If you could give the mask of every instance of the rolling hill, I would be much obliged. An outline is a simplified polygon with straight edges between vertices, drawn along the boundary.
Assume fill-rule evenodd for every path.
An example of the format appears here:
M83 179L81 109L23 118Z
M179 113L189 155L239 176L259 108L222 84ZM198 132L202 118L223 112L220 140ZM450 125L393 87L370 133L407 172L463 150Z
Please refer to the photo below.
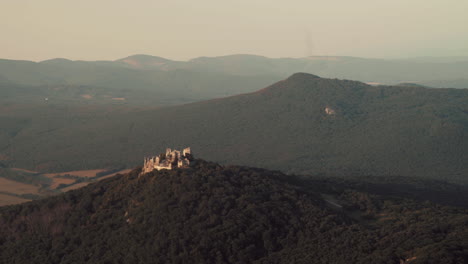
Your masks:
M422 85L426 85L432 87L438 87L445 88L449 87L452 88L456 88L463 89L468 88L468 79L465 79L461 78L459 79L445 80L441 80L429 81L421 82Z
M219 162L249 165L281 170L286 172L334 175L392 175L425 177L466 183L468 152L468 91L457 89L429 89L422 87L392 86L370 86L360 82L344 80L320 78L314 75L298 73L265 89L252 93L179 106L154 109L127 110L114 114L110 111L103 115L80 117L73 108L65 108L75 120L61 114L51 114L63 108L51 106L42 110L44 114L35 118L23 117L25 126L11 121L11 128L5 126L0 154L10 157L4 163L11 167L32 168L45 171L53 170L60 171L109 167L133 166L141 163L141 158L169 146L191 146L199 156Z
M404 82L418 83L432 87L447 88L466 88L466 73L468 69L468 57L448 57L393 59L374 59L340 56L313 56L302 58L270 58L253 55L240 54L216 57L200 57L185 62L181 61L173 61L158 57L143 55L135 55L117 61L131 68L152 70L156 69L167 71L179 69L217 73L232 74L240 76L273 75L279 80L297 72L305 72L319 75L323 77L349 79L372 83L389 84L393 85Z
M278 76L272 75L239 76L234 74L215 72L204 72L186 69L176 69L168 71L157 69L146 69L131 67L120 61L98 61L94 62L82 61L72 61L64 59L55 59L37 63L26 61L0 60L0 101L6 92L17 103L31 103L30 101L24 102L25 97L36 103L47 97L53 99L62 104L79 103L91 103L95 104L112 103L112 98L122 98L126 104L134 106L172 105L197 101L249 92L262 88L280 79ZM137 62L145 65L149 63L143 60ZM34 93L40 94L40 96L31 98Z
M125 98L127 103L133 105L173 105L233 95L257 90L297 72L313 73L323 77L349 79L372 83L394 84L403 83L416 83L433 87L451 88L465 88L468 61L465 57L445 58L420 58L401 60L370 59L350 57L317 56L302 58L269 58L260 56L240 54L216 57L201 57L186 61L175 61L159 57L146 55L135 55L113 61L73 61L65 59L53 59L40 62L5 60L0 60L0 83L32 87L37 87L51 96L59 94L60 100L69 103L71 99L80 99L80 95L89 98L89 91L99 99L93 102L103 102L99 96L109 96L113 98Z
M301 58L270 58L254 55L239 54L215 57L201 57L192 59L188 61L173 61L154 56L142 55L135 55L117 61L131 68L138 69L157 69L166 71L180 69L207 72L214 72L244 76L265 75L273 75L283 78L297 72L311 73L330 78L339 78L357 80L364 82L375 82L387 84L397 84L403 82L430 82L436 84L434 80L450 80L454 81L465 78L468 70L468 57L417 58L401 59L375 59L341 56L313 56ZM461 87L439 86L443 88L459 88ZM451 84L447 81L446 84Z
M348 188L338 189L330 182L304 181L276 172L254 168L234 166L223 167L216 164L198 160L191 168L154 172L139 176L140 169L53 197L20 205L0 208L0 262L9 263L335 263L468 263L467 219L466 210L405 199L374 195Z

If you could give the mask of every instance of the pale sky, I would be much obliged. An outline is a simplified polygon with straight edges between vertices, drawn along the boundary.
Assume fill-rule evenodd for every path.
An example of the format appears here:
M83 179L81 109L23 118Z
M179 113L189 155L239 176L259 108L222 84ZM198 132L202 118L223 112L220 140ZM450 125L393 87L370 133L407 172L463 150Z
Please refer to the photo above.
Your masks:
M218 56L232 54L254 54L272 57L301 57L313 55L333 55L390 58L400 58L422 56L468 56L468 0L325 0L321 1L307 0L175 0L0 0L0 58L38 61L58 57L76 60L112 60L135 54L147 54L179 60L185 60L201 56Z

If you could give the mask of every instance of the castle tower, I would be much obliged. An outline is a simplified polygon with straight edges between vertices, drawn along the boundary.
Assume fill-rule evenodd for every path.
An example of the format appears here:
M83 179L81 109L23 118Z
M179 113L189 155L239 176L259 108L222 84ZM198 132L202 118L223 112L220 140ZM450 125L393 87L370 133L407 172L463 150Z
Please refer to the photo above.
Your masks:
M191 150L190 147L186 147L188 148L183 149L183 156L185 157L188 155L186 154L191 154Z
M156 169L157 170L167 169L170 170L177 168L186 168L190 167L192 157L191 155L191 151L190 147L183 149L183 151L175 150L170 149L172 148L166 148L166 155L162 154L156 156L148 157L144 157L144 163L142 171L140 175L150 172Z

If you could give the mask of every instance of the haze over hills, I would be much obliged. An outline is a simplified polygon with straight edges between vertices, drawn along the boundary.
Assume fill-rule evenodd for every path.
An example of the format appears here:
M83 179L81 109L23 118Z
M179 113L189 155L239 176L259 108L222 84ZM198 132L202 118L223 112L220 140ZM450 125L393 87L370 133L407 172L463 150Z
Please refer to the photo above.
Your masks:
M374 87L354 81L321 78L309 74L299 73L258 92L185 105L155 109L125 110L116 114L108 113L87 118L76 115L73 107L63 108L52 105L36 112L45 114L34 117L18 114L16 120L25 120L21 123L10 122L4 129L0 154L9 157L4 162L7 166L45 170L64 171L78 169L101 168L105 166L134 166L141 163L141 158L167 146L189 145L202 157L224 163L242 164L282 170L286 172L335 175L393 175L426 177L466 183L468 152L468 91L453 89L430 89L421 87L389 86ZM73 118L56 112L66 110Z
M330 181L306 181L277 172L262 169L234 166L224 167L198 159L189 169L155 171L139 176L139 169L64 194L25 204L0 208L0 262L17 263L361 263L467 263L467 210L406 199L371 194L348 187L338 187Z
M219 72L238 75L267 75L272 74L283 78L297 72L305 72L319 75L323 77L351 79L366 82L378 82L386 84L396 84L400 82L418 82L464 78L468 67L468 57L429 57L387 60L340 56L313 56L301 58L269 58L261 56L243 54L214 57L200 57L185 62L168 60L163 58L145 55L135 55L117 61L126 63L130 67L141 69L157 69L164 70L185 69L198 71Z
M23 61L0 60L0 80L11 85L5 87L11 90L9 86L22 87L30 89L38 88L45 96L56 99L60 103L68 103L73 100L81 100L83 96L87 97L87 103L103 103L103 97L116 98L124 98L126 103L132 105L172 105L232 95L259 89L278 80L277 76L265 75L260 75L240 77L232 74L209 72L199 72L191 70L179 69L168 71L157 69L150 70L131 67L127 63L99 61L95 62L73 61L62 59L56 59L38 63ZM26 93L19 89L15 100L20 103ZM38 97L35 102L44 98Z
M464 89L468 87L468 79L467 79L459 78L461 79L445 80L436 80L420 82L420 84L431 87L444 87L457 88Z
M42 106L46 102L54 104L82 108L89 105L143 107L155 107L180 104L252 92L272 84L296 72L309 72L325 77L353 79L375 84L388 83L398 84L409 83L431 87L448 87L461 88L468 87L465 76L468 71L468 64L464 57L446 58L419 58L403 60L387 60L346 57L335 57L319 56L303 58L283 58L275 59L251 55L234 55L218 57L201 57L186 61L175 61L159 57L146 55L135 55L114 61L73 61L65 59L53 59L40 62L0 60L0 102L5 105Z
M139 98L150 98L158 104L178 104L255 91L297 72L307 72L324 77L350 79L366 82L389 84L408 83L419 83L429 86L448 88L467 88L464 80L468 71L468 61L465 57L441 58L420 58L400 60L369 59L352 57L320 56L301 58L270 58L252 55L233 55L217 57L201 57L186 61L175 61L159 57L146 55L135 55L114 61L73 61L65 59L54 59L40 62L0 60L0 81L24 86L69 87L88 87L104 90L113 97L120 97L112 93L126 94L132 104L138 104ZM138 99L132 100L131 92L139 94ZM140 104L150 104L143 99Z

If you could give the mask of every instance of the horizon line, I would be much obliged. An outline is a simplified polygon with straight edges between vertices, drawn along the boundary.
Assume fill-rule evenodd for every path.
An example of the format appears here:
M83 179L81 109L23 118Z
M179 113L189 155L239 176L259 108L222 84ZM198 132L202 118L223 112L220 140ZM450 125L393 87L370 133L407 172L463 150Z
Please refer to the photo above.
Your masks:
M19 61L31 62L40 63L55 60L64 60L74 62L115 62L126 59L132 57L139 56L143 56L159 58L174 62L189 62L197 59L208 58L217 58L239 56L243 56L260 57L270 59L296 59L319 58L351 58L358 59L381 60L385 60L389 61L396 60L428 59L446 58L451 58L455 59L457 58L464 59L468 59L468 55L450 56L431 56L429 55L425 56L403 57L394 58L374 57L348 56L350 55L313 55L301 57L270 57L261 55L245 53L238 53L222 55L214 56L199 56L195 57L185 60L177 60L155 55L140 53L134 54L112 60L99 59L95 60L75 59L71 59L64 57L56 57L48 59L42 60L13 59L7 58L0 58L0 60Z

